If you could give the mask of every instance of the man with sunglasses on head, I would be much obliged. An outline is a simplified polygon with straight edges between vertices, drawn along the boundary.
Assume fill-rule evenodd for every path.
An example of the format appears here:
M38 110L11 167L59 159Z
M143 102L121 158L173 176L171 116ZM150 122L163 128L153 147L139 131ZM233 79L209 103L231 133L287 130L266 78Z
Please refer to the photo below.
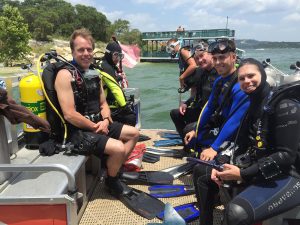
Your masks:
M215 159L220 150L222 144L227 141L231 141L249 105L249 101L247 96L244 92L240 90L240 86L237 82L237 77L235 73L236 69L235 64L237 57L235 51L236 49L234 41L230 40L219 40L209 45L208 52L212 54L212 58L214 66L220 77L216 79L213 85L212 91L209 97L207 104L202 113L199 124L196 129L186 134L185 139L185 143L196 150L199 154L200 159L207 161Z
M134 126L136 125L136 115L133 109L133 102L127 101L127 100L122 89L121 84L123 77L119 74L120 72L119 65L124 56L124 55L120 46L116 41L108 43L106 47L104 56L100 64L100 69L107 74L102 73L103 81L103 86L106 93L106 99L108 103L111 110L111 115L113 120L129 125Z
M170 115L175 125L177 131L183 139L187 133L194 129L200 113L204 105L207 101L212 89L213 83L218 76L213 64L212 55L208 51L208 43L204 41L199 41L193 48L193 56L198 67L196 69L195 74L192 80L190 79L191 84L187 86L191 86L191 96L188 100L181 104L178 109L173 109L170 111ZM184 149L189 150L185 145Z
M194 73L197 67L195 60L194 60L192 52L190 46L185 46L181 47L180 42L177 38L171 38L167 43L166 51L169 53L172 58L174 58L178 55L178 61L180 73L179 80L181 89L184 89L186 85L185 84L185 80L186 78Z

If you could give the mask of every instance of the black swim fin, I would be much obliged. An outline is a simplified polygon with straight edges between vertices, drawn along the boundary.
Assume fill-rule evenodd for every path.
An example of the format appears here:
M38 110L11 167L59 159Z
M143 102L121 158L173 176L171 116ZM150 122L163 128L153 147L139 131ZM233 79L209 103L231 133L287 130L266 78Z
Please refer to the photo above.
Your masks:
M181 158L186 156L186 152L183 150L167 149L155 148L147 147L146 153L149 152L147 153L151 153L153 154L162 156L167 157Z
M182 139L172 139L168 140L160 140L154 141L154 145L152 146L159 147L165 147L170 146L183 145Z
M173 208L176 210L176 211L187 223L192 221L198 219L200 215L200 212L196 205L196 202L192 203L190 203L182 205L180 205ZM158 218L162 220L163 220L164 216L164 211L163 211L157 215Z
M164 172L166 172L173 176L175 180L176 179L180 177L183 176L192 172L194 167L197 163L195 162L186 162L188 163L181 164L174 166L161 170L159 171Z
M149 153L151 152L145 152L143 155L142 161L144 162L151 163L155 163L159 161L160 159L160 155Z
M140 134L139 137L138 142L147 141L147 140L151 140L151 138L150 137L146 135Z
M160 184L172 184L174 179L174 177L170 174L166 172L156 171L142 171L138 172L124 172L120 174L120 176L121 180L122 180L129 184L143 184L147 185Z
M123 188L123 192L124 193L119 196L119 200L123 202L127 207L139 215L150 220L156 217L157 214L164 210L165 204L157 198L153 197L146 193L141 191L134 188L128 187L126 184L122 183Z
M195 189L193 185L154 185L152 186L151 186L147 189L151 192L149 194L154 197L159 198L166 198L183 196L190 195L195 193Z

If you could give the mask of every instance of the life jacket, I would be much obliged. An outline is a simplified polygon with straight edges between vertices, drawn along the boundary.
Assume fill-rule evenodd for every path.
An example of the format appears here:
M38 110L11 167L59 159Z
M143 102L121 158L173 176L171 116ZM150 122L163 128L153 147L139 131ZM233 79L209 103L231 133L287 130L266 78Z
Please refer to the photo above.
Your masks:
M49 99L60 115L63 115L57 96L55 88L55 82L57 74L61 69L66 69L72 74L72 78L71 85L73 90L76 109L79 113L88 118L95 121L100 120L100 102L99 98L100 88L100 77L98 73L84 75L84 72L77 67L72 65L65 62L59 61L59 62L48 64L44 69L42 75L42 80L44 84L45 90L49 98ZM51 137L58 141L61 141L63 137L64 131L63 123L58 115L51 106L47 100L46 105L46 111L47 119L51 126ZM67 121L68 133L75 129L77 129Z

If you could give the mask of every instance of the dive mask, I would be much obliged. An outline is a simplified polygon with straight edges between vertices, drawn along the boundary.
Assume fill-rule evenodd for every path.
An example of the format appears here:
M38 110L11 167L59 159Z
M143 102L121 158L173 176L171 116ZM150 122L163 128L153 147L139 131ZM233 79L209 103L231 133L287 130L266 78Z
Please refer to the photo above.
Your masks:
M218 40L218 41L211 43L208 48L208 52L214 54L224 54L230 52L235 52L235 46L228 41L230 40Z
M123 53L115 52L111 55L114 57L119 58L117 59L122 60L124 58L124 54Z
M170 54L171 54L175 51L175 47L179 44L180 44L180 41L176 41L178 42L173 42L169 44L166 48L166 52ZM176 53L175 54L176 56Z

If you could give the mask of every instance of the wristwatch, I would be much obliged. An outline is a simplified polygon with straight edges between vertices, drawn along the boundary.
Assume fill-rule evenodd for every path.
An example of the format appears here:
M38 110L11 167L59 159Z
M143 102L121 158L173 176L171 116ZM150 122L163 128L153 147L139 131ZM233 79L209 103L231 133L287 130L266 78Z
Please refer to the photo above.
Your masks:
M103 122L106 118L108 120L109 124L111 123L109 117L104 117L103 120Z

